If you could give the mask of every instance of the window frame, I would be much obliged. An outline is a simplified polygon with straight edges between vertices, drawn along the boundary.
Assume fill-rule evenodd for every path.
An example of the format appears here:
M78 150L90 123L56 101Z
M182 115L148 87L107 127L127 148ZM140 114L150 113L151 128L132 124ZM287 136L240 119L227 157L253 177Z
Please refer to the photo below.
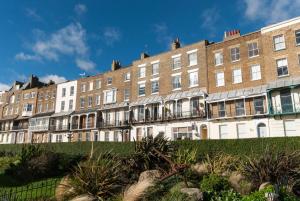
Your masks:
M273 36L273 47L274 51L276 51L285 50L286 48L285 38L284 34L278 34L280 35ZM280 38L282 37L283 39L284 40L277 43L276 44L276 40L275 42L276 38ZM283 45L280 49L275 48L280 44L284 44Z
M261 72L261 68L260 64L255 64L250 66L251 76L251 81L261 80L262 78ZM259 68L259 71L254 71L254 68L257 67ZM257 75L255 76L259 75L259 80L258 78L256 79L253 78L256 77L252 75Z
M237 69L233 69L232 74L233 85L234 84L239 84L243 82L242 73L242 72L241 68L235 68ZM239 74L234 74L237 72L239 72Z
M182 86L181 79L181 74L177 75L172 76L172 90L180 90ZM175 83L174 81L179 81ZM178 78L180 79L177 79Z
M240 47L234 47L230 48L230 50L231 62L236 62L240 61Z
M288 62L287 58L280 58L282 59L277 59L276 62L276 67L277 77L282 77L289 76ZM286 60L284 61L286 61L286 65L283 65L279 66L279 62L282 61ZM288 73L284 74L282 73L284 73L284 68L286 68L286 72ZM279 71L280 69L282 74L280 75L279 76Z
M216 72L215 76L216 82L216 87L224 87L225 85L225 74L222 70L222 72ZM220 85L219 83L220 79L218 77L219 74L222 74L223 79L222 77L222 83L224 84Z
M259 51L258 42L256 41L252 42L249 42L248 45L248 56L249 58L253 58L259 56ZM256 48L257 49L253 48L255 43L256 44ZM253 55L251 56L250 54L252 53Z

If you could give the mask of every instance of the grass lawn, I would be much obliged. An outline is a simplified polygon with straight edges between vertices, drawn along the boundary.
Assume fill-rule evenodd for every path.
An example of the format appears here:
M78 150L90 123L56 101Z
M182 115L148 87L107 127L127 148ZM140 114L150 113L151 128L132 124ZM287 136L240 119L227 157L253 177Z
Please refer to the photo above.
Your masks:
M60 177L56 178L49 178L41 180L28 183L23 183L16 180L12 177L4 174L5 169L9 166L9 164L19 159L15 157L0 157L0 200L31 200L39 198L40 199L45 198L49 199L53 198L55 194L55 190L61 178Z
M0 201L4 198L10 198L14 200L30 200L40 198L53 198L55 195L55 190L61 178L50 178L21 185L14 185L16 184L14 179L10 177L3 174L0 174Z

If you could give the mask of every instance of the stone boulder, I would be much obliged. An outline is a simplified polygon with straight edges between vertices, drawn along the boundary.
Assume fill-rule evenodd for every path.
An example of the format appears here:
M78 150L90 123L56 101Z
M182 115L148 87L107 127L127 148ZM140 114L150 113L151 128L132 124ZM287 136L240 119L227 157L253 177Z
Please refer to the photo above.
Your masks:
M98 200L94 197L90 195L82 195L78 196L70 200L71 201L94 201Z
M198 163L196 164L191 166L191 169L196 172L200 175L202 176L208 174L209 172L208 164L204 163Z
M202 201L203 199L203 193L199 190L201 189L195 188L183 188L179 191L182 193L188 195L188 197L192 200L198 201Z
M71 180L69 176L66 176L62 178L60 182L56 188L55 193L55 197L57 201L64 201L66 197L70 196L73 192L73 189L70 184Z
M265 182L261 184L259 188L259 192L260 191L268 187L268 186L272 186L273 185L269 182Z
M150 171L145 171L140 174L139 181L136 183L130 186L129 187L124 193L123 197L123 201L138 201L145 193L148 189L149 188L154 186L157 182L161 175L161 173L157 170L148 170Z

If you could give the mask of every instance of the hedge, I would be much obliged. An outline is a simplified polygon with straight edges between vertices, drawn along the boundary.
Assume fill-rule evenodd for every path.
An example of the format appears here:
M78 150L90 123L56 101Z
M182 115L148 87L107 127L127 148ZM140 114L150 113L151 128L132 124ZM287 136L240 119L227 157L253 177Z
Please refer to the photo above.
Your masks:
M182 141L178 141L172 142L180 147L189 148L197 148L199 155L203 156L207 154L214 154L222 152L234 155L244 156L255 155L259 155L268 147L275 151L285 150L289 151L300 150L300 137L283 137L279 138L266 138L244 139L220 140L210 140L190 141L186 140ZM91 149L91 142L77 142L75 143L56 143L42 144L42 146L46 146L46 148L57 152L71 154L88 154ZM94 148L95 152L103 152L109 150L123 156L126 156L134 152L134 142L94 142ZM23 145L19 144L15 144L13 145L0 145L0 152L8 152L19 153Z

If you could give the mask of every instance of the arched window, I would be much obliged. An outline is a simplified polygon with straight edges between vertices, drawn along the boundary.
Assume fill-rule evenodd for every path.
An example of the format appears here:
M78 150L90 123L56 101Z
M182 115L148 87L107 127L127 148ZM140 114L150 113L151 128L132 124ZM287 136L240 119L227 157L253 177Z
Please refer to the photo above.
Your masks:
M265 123L259 123L257 127L257 135L259 138L262 137L267 137L267 131Z

